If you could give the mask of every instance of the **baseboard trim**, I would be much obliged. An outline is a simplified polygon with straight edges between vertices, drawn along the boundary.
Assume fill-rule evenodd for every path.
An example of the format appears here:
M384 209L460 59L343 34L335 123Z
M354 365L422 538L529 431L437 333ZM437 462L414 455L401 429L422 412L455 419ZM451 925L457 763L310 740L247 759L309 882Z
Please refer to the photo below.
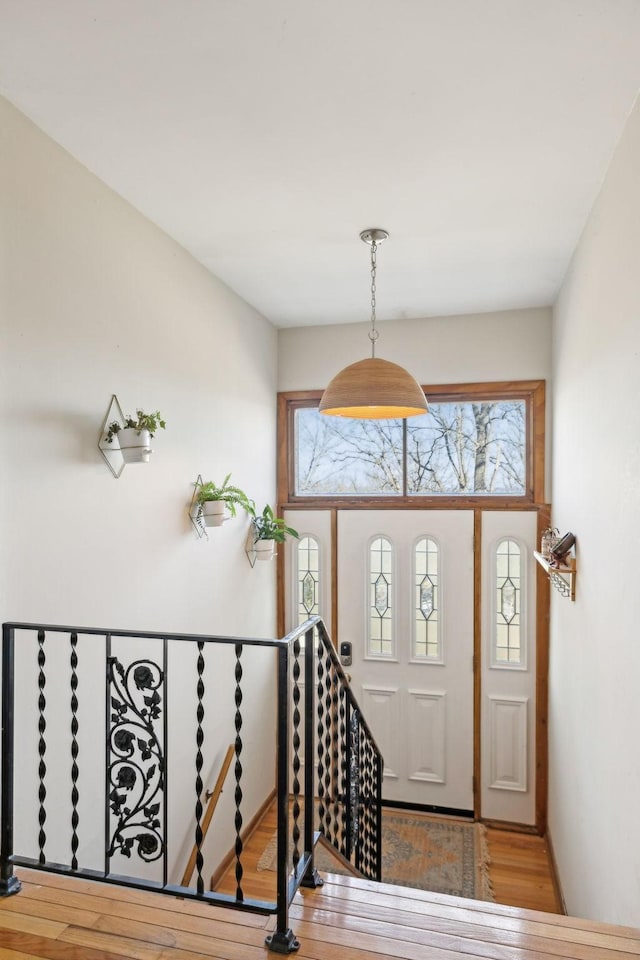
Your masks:
M536 826L512 822L482 818L481 821L485 826L491 829L525 834L530 835L541 836Z
M263 802L256 813L247 826L241 833L241 838L244 845L259 825L276 796L276 789L275 786ZM225 856L211 876L210 885L210 890L214 891L235 858L235 847L232 847Z
M473 810L460 809L434 805L388 800L382 799L382 808L399 809L443 816L454 816L463 819L469 819L473 820L474 814Z
M568 915L566 904L562 889L555 855L551 835L548 829L545 835L545 840L548 850L551 876L557 903L563 914Z

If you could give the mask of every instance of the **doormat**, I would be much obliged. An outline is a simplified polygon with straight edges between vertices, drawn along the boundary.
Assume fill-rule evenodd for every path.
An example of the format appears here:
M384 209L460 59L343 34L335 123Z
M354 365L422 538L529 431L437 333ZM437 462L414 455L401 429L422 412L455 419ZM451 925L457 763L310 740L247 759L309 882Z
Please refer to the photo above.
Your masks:
M494 902L489 875L489 860L486 827L477 823L443 819L408 813L394 812L383 809L382 882L472 899ZM319 843L315 847L314 864L320 870L332 873L347 874L348 870ZM276 837L274 833L258 862L257 870L276 870Z

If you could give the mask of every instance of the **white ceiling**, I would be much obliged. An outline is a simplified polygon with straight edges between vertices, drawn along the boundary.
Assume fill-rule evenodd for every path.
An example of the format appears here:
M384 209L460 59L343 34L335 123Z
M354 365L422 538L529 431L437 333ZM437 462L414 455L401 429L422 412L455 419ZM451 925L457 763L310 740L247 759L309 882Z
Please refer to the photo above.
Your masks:
M640 86L640 0L55 0L0 0L0 92L63 146L279 327L369 319L369 250L357 238L363 227L382 226L392 235L379 253L378 314L381 318L430 316L544 305L553 301Z

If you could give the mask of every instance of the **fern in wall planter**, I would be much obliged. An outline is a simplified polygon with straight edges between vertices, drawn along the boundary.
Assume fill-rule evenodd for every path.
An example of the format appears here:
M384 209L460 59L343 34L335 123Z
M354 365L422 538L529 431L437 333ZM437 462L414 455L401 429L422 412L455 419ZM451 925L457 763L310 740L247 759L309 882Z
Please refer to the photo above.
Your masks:
M206 526L221 526L225 520L236 516L238 506L252 516L254 504L239 487L230 484L230 472L219 487L213 481L195 482L196 490L195 500L201 511Z

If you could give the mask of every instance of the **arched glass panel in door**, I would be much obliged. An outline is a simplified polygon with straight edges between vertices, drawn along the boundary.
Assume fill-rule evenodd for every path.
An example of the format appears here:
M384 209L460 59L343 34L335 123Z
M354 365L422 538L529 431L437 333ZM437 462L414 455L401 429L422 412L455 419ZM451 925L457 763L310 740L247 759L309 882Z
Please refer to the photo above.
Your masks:
M367 645L367 656L371 658L383 657L393 658L395 653L395 647L393 631L394 613L394 602L393 545L387 537L379 536L370 541L368 562L369 582L369 599Z
M301 624L310 617L319 615L320 591L320 547L316 538L309 535L302 535L297 543L297 624Z
M413 562L414 576L413 644L412 659L420 661L442 662L443 655L441 638L439 548L437 542L433 538L425 537L418 540L415 545Z
M493 627L492 666L515 667L525 667L525 650L522 612L523 557L521 547L515 539L505 538L497 543L495 551L495 615Z

